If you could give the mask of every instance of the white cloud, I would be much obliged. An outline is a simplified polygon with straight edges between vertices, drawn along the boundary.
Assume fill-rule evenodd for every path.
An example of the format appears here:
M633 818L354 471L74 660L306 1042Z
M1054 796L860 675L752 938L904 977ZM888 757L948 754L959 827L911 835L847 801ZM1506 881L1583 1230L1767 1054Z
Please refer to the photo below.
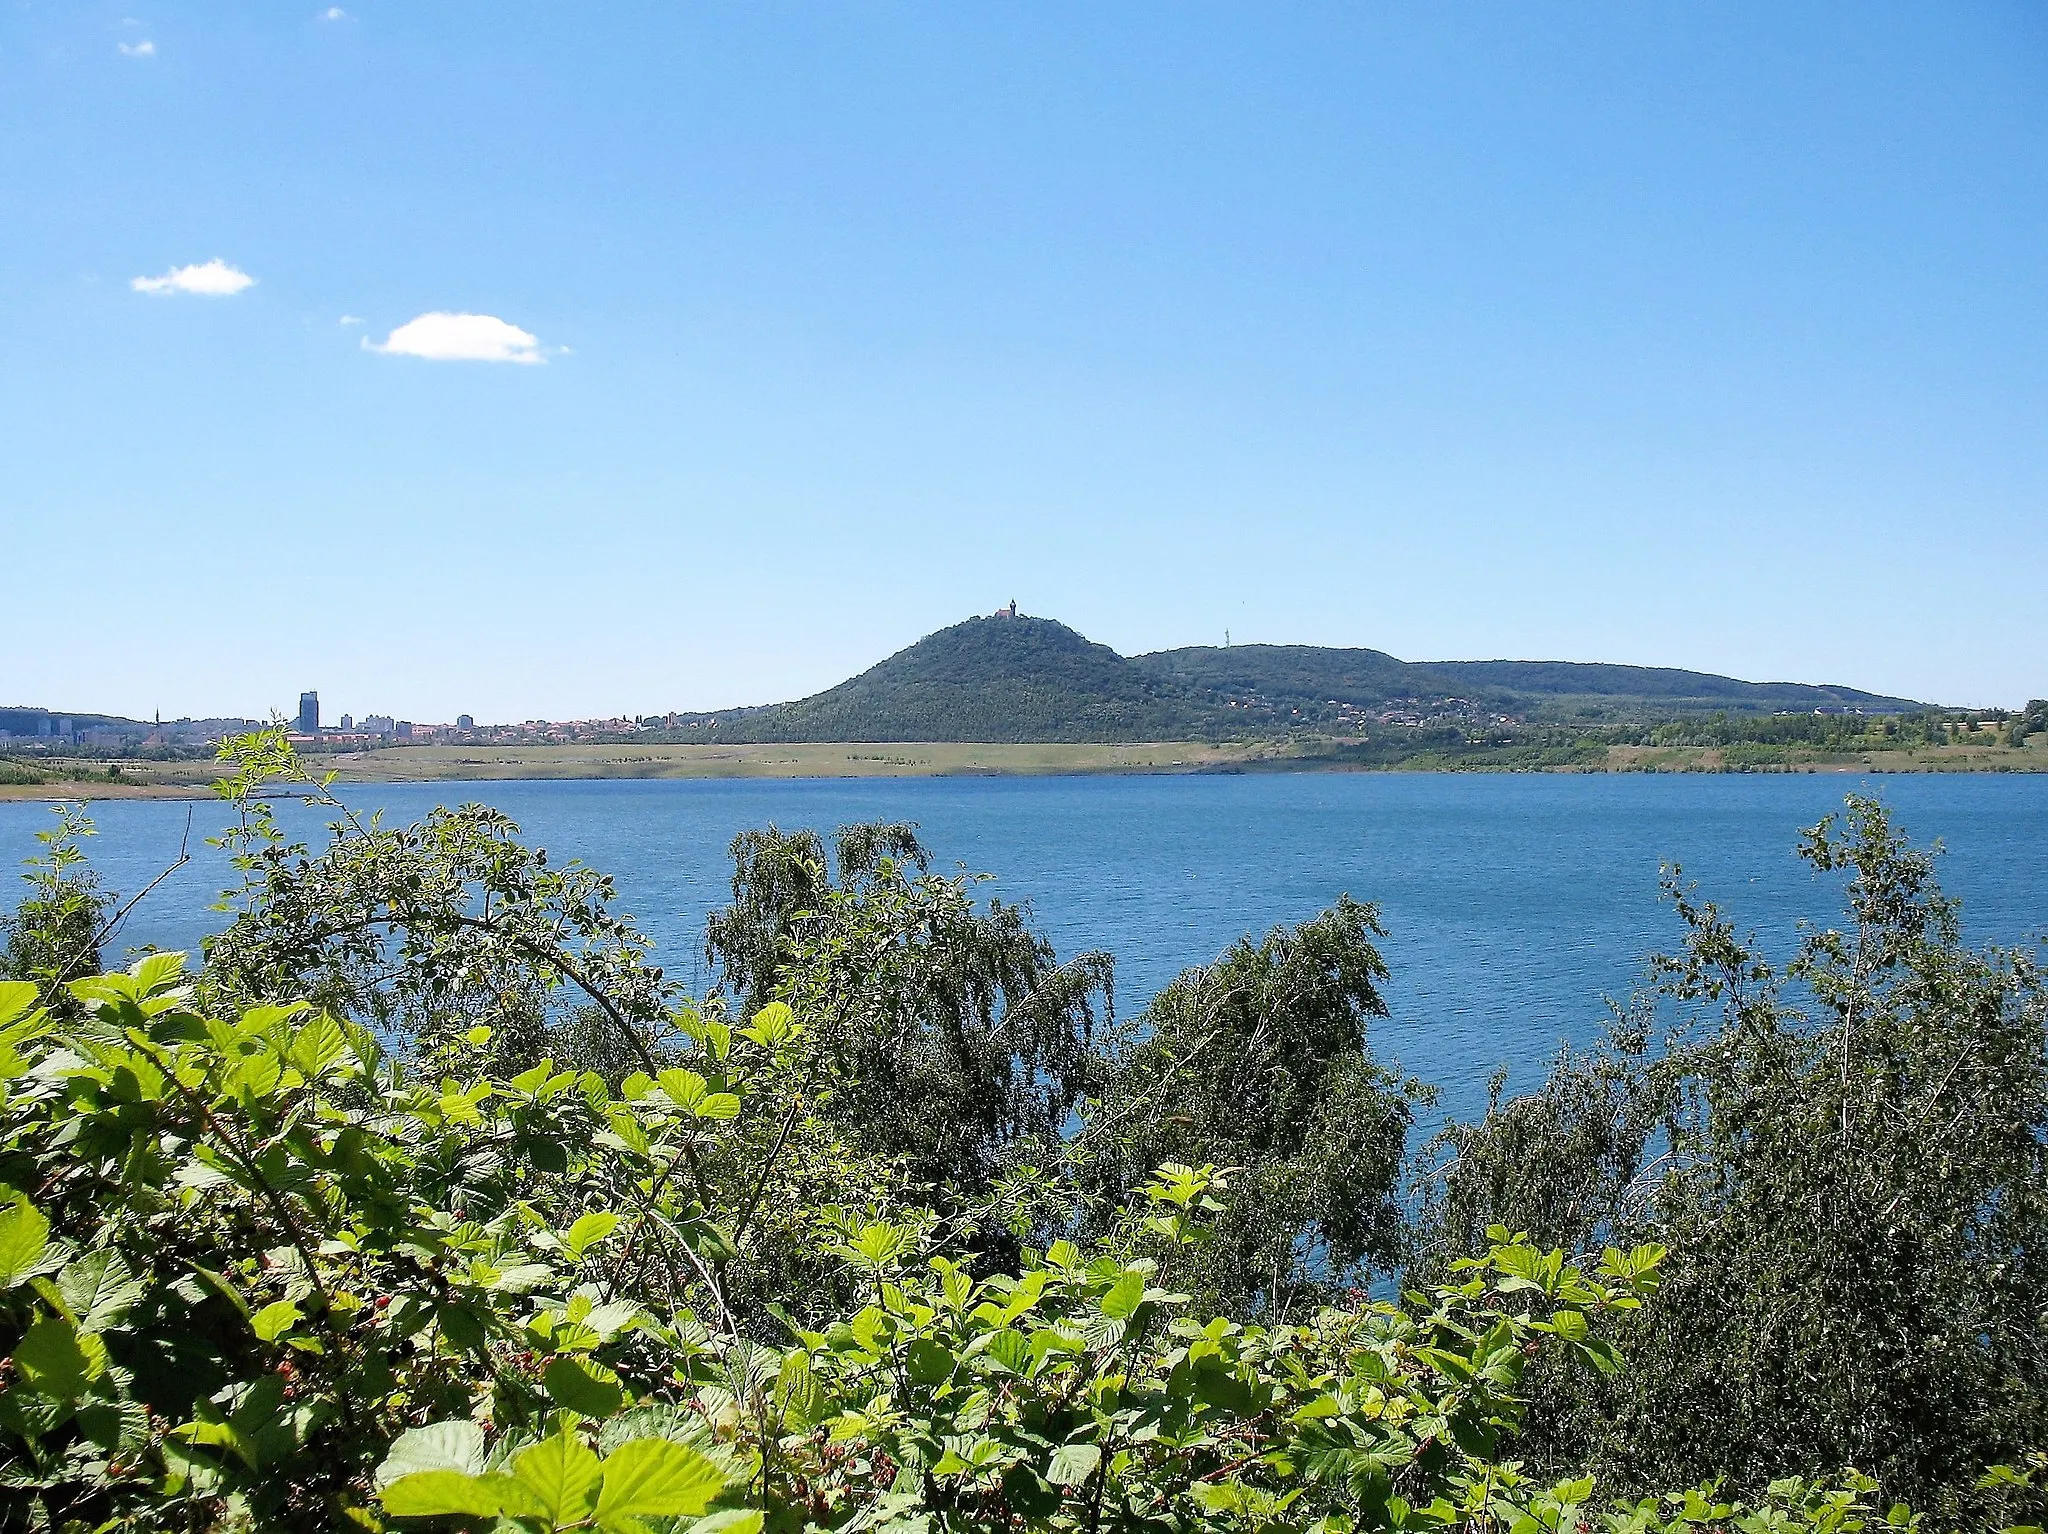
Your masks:
M361 317L349 314L344 314L338 318L338 324L345 326L356 326L365 323Z
M423 314L393 330L382 344L374 343L366 336L361 344L367 349L387 354L412 356L433 360L465 360L538 364L543 360L538 339L530 333L495 316L437 311Z
M123 42L117 44L120 52L128 57L153 57L157 51L153 40L144 40L133 45Z
M180 293L217 297L237 294L255 283L256 279L217 258L208 262L174 268L159 277L135 277L130 284L135 291L158 296Z
M328 22L339 22L352 19L351 15L339 6L330 6L319 13L318 19Z

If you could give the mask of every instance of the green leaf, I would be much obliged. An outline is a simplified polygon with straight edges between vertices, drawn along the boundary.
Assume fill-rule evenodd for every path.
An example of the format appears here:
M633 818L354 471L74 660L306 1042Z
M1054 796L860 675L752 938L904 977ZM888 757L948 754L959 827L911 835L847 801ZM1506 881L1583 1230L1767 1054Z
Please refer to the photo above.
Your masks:
M1618 1372L1623 1366L1624 1359L1612 1344L1602 1339L1591 1338L1584 1342L1573 1344L1574 1350L1603 1373L1610 1374Z
M1143 1301L1146 1286L1144 1274L1127 1271L1101 1298L1098 1305L1102 1315L1113 1320L1127 1319L1137 1310Z
M598 1143L624 1149L643 1159L648 1157L651 1142L645 1130L629 1112L620 1109L610 1114L610 1130L598 1137Z
M37 1002L38 988L32 981L0 981L0 1028L28 1014Z
M909 1244L909 1233L906 1229L884 1222L871 1222L863 1226L852 1245L837 1250L869 1265L880 1267L897 1259Z
M1549 1324L1552 1331L1560 1338L1569 1341L1583 1341L1589 1334L1589 1326L1583 1313L1571 1310L1560 1310L1553 1315Z
M661 1439L638 1439L619 1446L603 1461L602 1486L596 1510L600 1521L636 1517L700 1516L724 1487L722 1475L706 1456L680 1443Z
M794 1013L786 1002L776 1001L769 1003L756 1013L747 1028L743 1030L745 1036L764 1047L771 1047L787 1038L794 1029Z
M444 1335L453 1346L467 1353L481 1354L485 1347L489 1334L481 1313L482 1307L474 1304L457 1302L436 1306L435 1315Z
M1192 1498L1203 1511L1213 1514L1235 1512L1242 1503L1242 1488L1233 1482L1227 1481L1219 1483L1196 1482L1189 1488Z
M1551 1489L1550 1495L1562 1504L1574 1506L1581 1505L1588 1501L1594 1493L1595 1477L1588 1476L1560 1483Z
M563 1237L565 1247L571 1259L580 1259L588 1249L609 1237L619 1225L619 1217L615 1212L587 1212L577 1218Z
M664 1093L679 1107L694 1111L707 1095L708 1085L704 1077L693 1071L680 1068L670 1068L660 1072L658 1082Z
M617 1300L593 1307L583 1319L583 1324L591 1328L604 1340L609 1340L616 1334L642 1317L641 1307L629 1300Z
M609 1370L581 1359L562 1357L549 1362L543 1374L543 1387L557 1405L585 1416L600 1418L608 1417L618 1411L624 1400L623 1391Z
M1029 1342L1023 1335L1013 1330L1005 1330L995 1336L984 1351L985 1356L1010 1372L1020 1374L1028 1373L1032 1362L1033 1351Z
M302 1001L283 1004L254 1005L241 1014L240 1025L243 1030L268 1036L271 1041L282 1047L289 1043L292 1031L289 1025L301 1014L309 1010L308 1004Z
M1045 1358L1054 1352L1066 1354L1084 1354L1087 1350L1087 1342L1077 1335L1048 1327L1035 1330L1030 1337L1030 1344L1034 1357L1042 1364Z
M688 1534L760 1534L764 1520L763 1511L756 1509L723 1509L689 1524Z
M399 1436L375 1474L379 1486L386 1486L407 1476L435 1470L454 1470L472 1476L482 1469L485 1459L485 1437L483 1429L474 1422L456 1419L411 1429Z
M181 952L163 952L147 956L132 967L131 972L138 981L138 992L143 995L150 995L175 984L182 979L187 957Z
M98 1332L118 1324L128 1311L144 1297L145 1289L118 1251L106 1250L86 1254L67 1265L58 1276L56 1286L65 1306L85 1329Z
M546 1283L555 1276L554 1270L545 1264L525 1263L506 1268L483 1280L484 1286L497 1293L526 1293Z
M17 1196L12 1205L0 1214L0 1289L13 1288L44 1269L48 1256L49 1222L25 1197Z
M454 1469L435 1469L405 1475L382 1489L380 1496L387 1512L398 1517L466 1516L489 1517L540 1513L530 1489L503 1475L473 1476Z
M226 1300L247 1319L251 1314L248 1305L239 1292L223 1275L198 1264L193 1264L192 1269L212 1290Z
M1055 1450L1046 1474L1046 1479L1054 1485L1078 1487L1086 1483L1100 1464L1102 1453L1100 1446L1092 1443L1068 1443Z
M60 1317L42 1317L31 1326L15 1350L14 1362L24 1383L39 1394L60 1399L73 1399L83 1394L89 1383L105 1371L107 1360L106 1346L96 1335L79 1333L70 1322Z
M290 1300L272 1302L256 1311L251 1318L251 1326L258 1338L267 1342L275 1340L289 1330L302 1314L298 1305Z
M693 1111L696 1117L702 1120L727 1121L737 1118L741 1111L741 1103L738 1095L728 1092L721 1092L708 1095L695 1105Z
M597 1499L602 1472L598 1457L576 1437L560 1432L521 1452L510 1461L511 1475L534 1495L538 1513L558 1525L576 1523L589 1517Z
M286 1054L290 1063L309 1079L318 1079L347 1052L347 1039L338 1023L324 1012L312 1017L292 1035Z
M933 1338L918 1338L908 1347L906 1362L908 1375L916 1383L929 1386L940 1384L950 1377L956 1365L954 1354L944 1344Z

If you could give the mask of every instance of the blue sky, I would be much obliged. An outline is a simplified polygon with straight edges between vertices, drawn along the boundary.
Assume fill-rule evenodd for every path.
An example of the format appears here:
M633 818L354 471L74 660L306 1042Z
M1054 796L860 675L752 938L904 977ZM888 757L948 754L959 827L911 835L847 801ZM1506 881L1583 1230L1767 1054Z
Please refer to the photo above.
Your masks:
M2035 5L403 5L0 4L0 701L135 713L267 713L314 685L334 713L564 717L775 700L815 690L932 629L1011 599L1128 652L1223 639L1369 645L1405 656L1620 660L1853 685L1974 705L2048 695L2048 12Z

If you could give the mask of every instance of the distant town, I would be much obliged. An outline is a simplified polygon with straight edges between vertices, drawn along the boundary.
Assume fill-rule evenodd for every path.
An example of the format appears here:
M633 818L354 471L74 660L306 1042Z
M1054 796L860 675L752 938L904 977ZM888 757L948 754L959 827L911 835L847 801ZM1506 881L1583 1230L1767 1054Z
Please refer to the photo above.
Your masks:
M605 739L665 727L668 719L619 717L556 721L535 719L514 723L480 725L466 712L448 723L417 722L385 714L343 712L330 723L324 716L317 690L302 692L295 717L284 721L290 741L304 753L375 749L401 743L567 743ZM0 707L0 748L18 755L62 754L187 756L210 752L222 739L275 725L276 720L225 716L142 720L29 706Z

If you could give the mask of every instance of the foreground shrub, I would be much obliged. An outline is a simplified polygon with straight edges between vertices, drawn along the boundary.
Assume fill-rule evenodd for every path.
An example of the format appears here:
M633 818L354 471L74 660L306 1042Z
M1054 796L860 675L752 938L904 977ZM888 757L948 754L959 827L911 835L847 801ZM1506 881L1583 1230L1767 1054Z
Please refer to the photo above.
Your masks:
M2048 985L2034 953L1964 946L1955 901L1939 889L1931 856L1910 846L1875 800L1851 798L1848 815L1807 832L1801 854L1819 874L1843 876L1846 921L1805 934L1789 960L1775 963L1722 912L1668 874L1666 890L1684 924L1684 947L1655 964L1655 987L1599 1052L1562 1062L1540 1093L1496 1105L1483 1122L1449 1132L1430 1223L1445 1256L1464 1252L1490 1224L1505 1222L1569 1249L1656 1239L1673 1250L1661 1293L1621 1330L1634 1367L1597 1383L1539 1372L1529 1452L1554 1469L1592 1464L1639 1486L1728 1472L1755 1482L1849 1461L1879 1476L1889 1492L1968 1517L1983 1466L2048 1446Z
M1534 1486L1503 1456L1522 1419L1518 1383L1533 1360L1553 1354L1602 1371L1620 1367L1603 1329L1655 1290L1661 1250L1610 1251L1589 1271L1508 1234L1409 1303L1326 1308L1301 1325L1263 1327L1192 1315L1175 1284L1207 1241L1224 1183L1212 1170L1167 1166L1146 1184L1134 1218L1090 1251L1060 1242L1011 1273L974 1277L942 1253L947 1233L927 1217L813 1209L814 1230L857 1298L815 1326L792 1317L767 1336L724 1299L789 1135L758 1136L753 1084L774 1081L799 1025L773 1004L737 1033L683 1014L695 1061L620 1084L543 1063L513 1078L420 1080L363 1030L302 1007L256 1007L231 1020L201 1014L176 955L73 984L82 1017L60 1020L26 983L0 985L0 1243L0 1518L19 1528L375 1528L425 1519L476 1529L854 1529L1479 1528L1862 1528L1871 1484L1781 1485L1761 1511L1718 1503L1710 1489L1635 1507L1596 1509L1591 1480Z
M698 1334L687 1299L719 1299L749 1222L713 1189L740 1183L748 1132L727 1076L772 1066L789 1026L786 1009L770 1009L743 1035L695 1022L705 1074L678 1066L610 1093L597 1075L539 1064L512 1079L419 1079L364 1030L300 1006L254 1008L230 1021L198 1013L178 955L74 984L85 1016L65 1025L22 983L1 984L0 1279L10 1376L0 1403L8 1492L26 1523L152 1521L175 1508L184 1522L314 1527L370 1506L371 1474L398 1433L426 1421L458 1416L501 1432L542 1433L560 1411L603 1417L669 1383Z

